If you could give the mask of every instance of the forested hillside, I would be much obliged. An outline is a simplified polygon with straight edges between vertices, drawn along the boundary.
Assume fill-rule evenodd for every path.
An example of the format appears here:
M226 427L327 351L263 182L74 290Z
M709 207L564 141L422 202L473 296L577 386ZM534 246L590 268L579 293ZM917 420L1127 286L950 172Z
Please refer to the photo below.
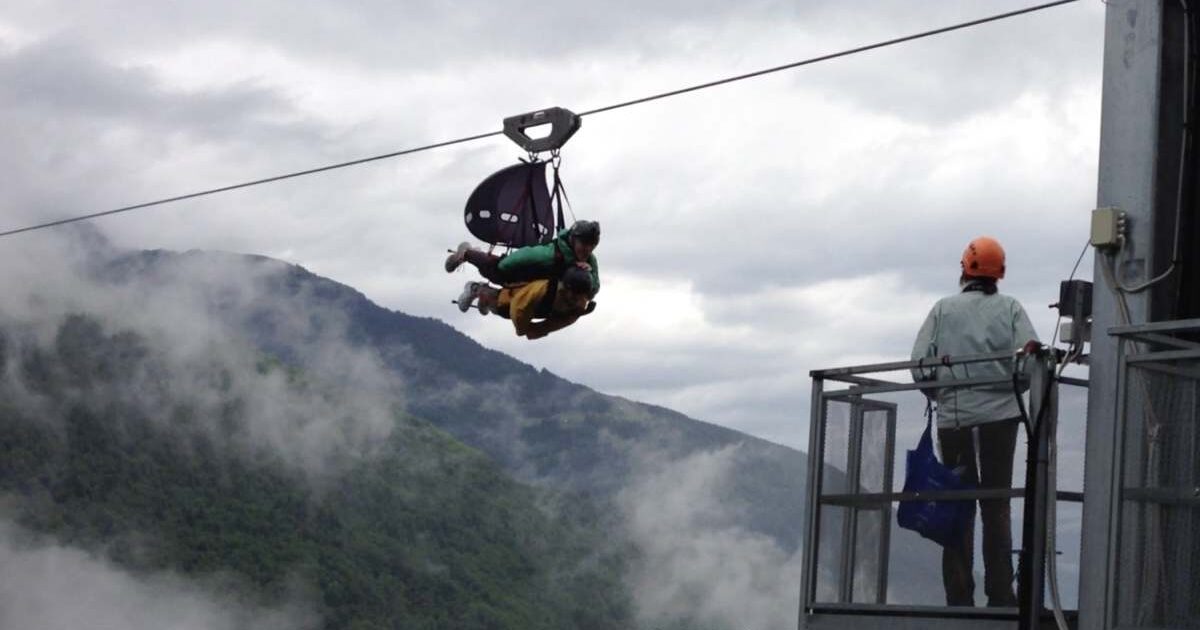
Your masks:
M105 576L111 562L139 589L133 602L153 598L163 575L186 598L200 584L218 606L241 612L221 628L256 626L241 618L267 610L263 627L541 628L763 630L790 625L796 615L805 454L664 409L600 393L482 346L441 321L384 309L350 287L269 258L209 252L122 252L103 246L60 251L61 266L31 261L0 281L8 293L0 314L0 552L29 560L7 529L7 522L50 545L91 553L86 569ZM894 588L924 589L937 575L895 580ZM898 572L911 565L902 546L892 561Z
M206 252L150 251L115 257L97 272L101 281L149 296L168 294L184 283L202 292L211 314L264 351L295 365L315 368L326 361L330 331L343 331L346 344L371 351L402 386L406 409L487 454L520 481L596 496L612 497L662 465L702 452L734 447L727 485L712 489L737 517L738 526L769 537L790 553L799 546L806 458L803 453L658 407L602 394L484 347L437 319L415 317L381 307L353 288L268 258ZM806 423L806 410L797 410L796 423ZM654 366L631 366L631 370L650 369Z
M288 454L252 437L253 390L273 389L297 398L334 395L275 361L259 359L250 373L219 361L180 366L134 331L108 330L87 315L67 316L47 344L10 327L1 338L0 481L10 516L22 526L74 546L101 551L134 572L171 569L194 575L231 571L244 586L237 596L266 601L283 597L293 580L315 586L320 598L316 610L327 628L631 628L629 599L621 583L625 549L602 543L596 526L604 520L577 501L550 510L546 497L511 480L483 455L421 421L397 411L385 438L362 449L327 449L321 469L306 469L286 460ZM297 428L323 420L299 412L283 420Z

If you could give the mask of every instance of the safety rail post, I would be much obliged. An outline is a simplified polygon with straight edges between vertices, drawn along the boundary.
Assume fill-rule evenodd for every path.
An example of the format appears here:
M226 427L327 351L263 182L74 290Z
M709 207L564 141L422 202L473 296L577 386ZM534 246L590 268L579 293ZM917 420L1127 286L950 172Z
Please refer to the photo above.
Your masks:
M880 536L880 556L881 564L878 577L877 598L879 604L887 604L888 575L890 568L891 522L894 514L890 500L883 508L882 522ZM882 488L882 492L892 492L894 488L893 470L894 472L895 438L897 415L896 408L887 409L887 425L885 439L885 449L884 476Z
M825 410L823 395L823 379L818 372L813 371L810 407L809 456L806 486L806 502L810 505L804 527L805 561L802 570L798 628L805 629L808 610L815 600L816 574L818 547L816 542L819 536L820 503L818 499L822 481Z
M1034 630L1040 627L1040 619L1044 606L1046 555L1055 551L1046 549L1049 499L1049 448L1051 437L1056 430L1057 412L1057 384L1054 379L1053 360L1045 350L1029 357L1033 367L1030 377L1030 402L1028 413L1031 425L1031 433L1028 442L1022 544L1018 569L1019 630Z

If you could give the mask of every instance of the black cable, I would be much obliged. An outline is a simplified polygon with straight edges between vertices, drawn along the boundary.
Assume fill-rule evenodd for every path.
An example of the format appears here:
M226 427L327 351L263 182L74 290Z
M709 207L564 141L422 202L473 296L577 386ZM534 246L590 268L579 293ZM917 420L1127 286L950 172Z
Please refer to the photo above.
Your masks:
M1078 1L1074 0L1056 0L1056 1L889 40L762 70L619 103L582 112L579 117L609 111L742 80L829 60L979 25ZM185 200L337 169L501 135L503 131L495 131L335 164L162 199L1 232L0 238L22 233Z
M1084 245L1078 257L1074 264L1071 272L1069 276L1068 281L1073 280L1073 279L1084 256L1090 244L1090 240L1084 243Z
M1059 0L1052 2L945 27L821 56L736 76L636 99L583 112L580 116L604 112L703 89L769 74L893 45L1000 20L1073 2L1077 0Z
M1028 355L1015 359L1012 378L1012 387L1018 406L1021 418L1031 439L1033 439L1036 431L1045 417L1046 410L1049 406L1045 402L1050 395L1055 378L1047 378L1041 401L1043 405L1039 406L1037 417L1033 419L1030 418L1023 400L1023 394L1020 389L1020 377L1024 361L1028 360Z
M148 207L170 203L258 185L342 168L461 143L502 134L501 130L423 146L316 168L256 180L163 199L70 218L12 230L0 232L0 237L111 215Z
M1018 355L1014 360L1013 364L1012 381L1012 388L1019 410L1021 419L1026 429L1029 436L1033 436L1034 430L1033 423L1027 412L1024 402L1022 390L1020 388L1020 379L1024 358Z

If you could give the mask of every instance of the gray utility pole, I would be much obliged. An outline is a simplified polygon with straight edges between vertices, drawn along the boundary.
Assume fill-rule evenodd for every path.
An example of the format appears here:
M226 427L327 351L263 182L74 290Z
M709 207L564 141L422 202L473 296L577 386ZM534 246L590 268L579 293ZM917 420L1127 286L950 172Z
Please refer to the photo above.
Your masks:
M1190 327L1176 325L1170 336L1161 332L1164 322L1200 318L1200 212L1196 203L1197 171L1187 121L1195 126L1195 80L1196 16L1200 0L1109 0L1107 9L1097 207L1118 209L1125 214L1122 243L1097 246L1096 257L1085 474L1079 609L1080 628L1149 627L1193 627L1200 617L1186 592L1195 587L1200 566L1170 573L1188 555L1200 564L1200 502L1190 502L1178 489L1200 484L1181 457L1198 465L1196 382L1160 380L1156 373L1196 374L1196 359L1183 356L1200 348ZM1139 570L1129 564L1136 557L1143 564ZM1163 441L1163 429L1170 429L1171 440ZM1144 577L1154 575L1153 586Z

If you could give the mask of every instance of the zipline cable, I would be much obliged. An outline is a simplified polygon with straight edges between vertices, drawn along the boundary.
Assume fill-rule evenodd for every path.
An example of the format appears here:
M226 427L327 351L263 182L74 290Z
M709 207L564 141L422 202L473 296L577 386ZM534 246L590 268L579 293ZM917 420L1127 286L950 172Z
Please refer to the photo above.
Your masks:
M1078 0L1057 0L1057 1L1000 14L868 45L731 77L628 101L582 112L580 116L604 112L721 85L843 57L936 35L980 25L1077 1Z
M1055 1L872 44L774 67L623 102L581 112L580 117L614 110L691 92L783 71L915 40L984 24L1075 2L1079 0L1057 0ZM181 195L0 232L0 238L28 232L215 194L348 167L502 135L503 131L494 131L329 165Z
M50 222L7 231L0 233L1 237L72 223L130 211L259 185L347 167L471 141L499 135L504 132L496 131L384 154L280 175L158 200Z

